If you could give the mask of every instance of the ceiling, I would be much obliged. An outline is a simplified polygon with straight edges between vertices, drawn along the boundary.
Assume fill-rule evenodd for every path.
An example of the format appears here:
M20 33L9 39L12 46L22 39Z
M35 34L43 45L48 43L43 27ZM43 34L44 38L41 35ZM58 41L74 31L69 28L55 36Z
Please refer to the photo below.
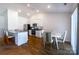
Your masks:
M30 13L31 15L35 13L36 13L37 8L38 9L40 13L72 13L76 7L77 4L73 3L67 3L67 5L64 5L64 3L30 3L30 7L27 7L27 3L0 3L0 12L4 11L5 8L9 8L17 11L20 10L22 11L18 14L22 14L26 16L26 13ZM50 7L52 8L47 8L48 5L52 6Z

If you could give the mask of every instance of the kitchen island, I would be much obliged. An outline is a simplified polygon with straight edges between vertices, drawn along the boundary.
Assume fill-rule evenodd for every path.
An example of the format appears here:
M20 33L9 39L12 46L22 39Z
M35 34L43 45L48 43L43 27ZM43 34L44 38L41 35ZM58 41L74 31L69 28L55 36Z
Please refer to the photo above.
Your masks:
M22 45L28 42L28 32L26 31L9 31L9 34L14 36L15 38L15 44L18 46Z

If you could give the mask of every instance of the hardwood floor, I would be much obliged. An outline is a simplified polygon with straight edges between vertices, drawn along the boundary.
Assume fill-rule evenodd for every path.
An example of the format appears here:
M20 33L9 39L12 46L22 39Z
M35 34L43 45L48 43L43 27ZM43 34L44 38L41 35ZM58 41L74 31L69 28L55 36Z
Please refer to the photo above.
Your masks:
M62 44L59 45L60 49L58 50L57 51L56 47L52 44L53 45L51 49L51 47L50 44L46 44L46 45L45 49L43 45L42 39L34 37L35 36L30 36L28 42L28 43L18 47L19 46L17 46L13 44L7 45L3 43L3 41L0 42L0 55L72 55L73 53L72 49L71 48L70 44L66 43L64 45L64 50Z

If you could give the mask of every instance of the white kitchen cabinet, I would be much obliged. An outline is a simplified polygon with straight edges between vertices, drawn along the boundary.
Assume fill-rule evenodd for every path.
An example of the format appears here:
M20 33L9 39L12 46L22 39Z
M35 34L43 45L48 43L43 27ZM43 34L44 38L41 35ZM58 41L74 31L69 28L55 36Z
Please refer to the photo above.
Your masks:
M42 38L42 37L44 30L37 30L36 33L36 37Z
M31 30L29 30L29 35L33 35L31 33Z
M15 34L15 43L18 47L19 46L23 44L27 43L28 39L28 32L19 32Z

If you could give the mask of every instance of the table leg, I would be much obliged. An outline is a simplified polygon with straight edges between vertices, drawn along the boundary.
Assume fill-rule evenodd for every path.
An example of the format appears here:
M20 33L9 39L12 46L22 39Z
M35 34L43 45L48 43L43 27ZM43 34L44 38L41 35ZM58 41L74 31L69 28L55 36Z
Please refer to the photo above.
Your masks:
M56 43L57 49L59 49L57 37L55 37L56 41L55 39Z

